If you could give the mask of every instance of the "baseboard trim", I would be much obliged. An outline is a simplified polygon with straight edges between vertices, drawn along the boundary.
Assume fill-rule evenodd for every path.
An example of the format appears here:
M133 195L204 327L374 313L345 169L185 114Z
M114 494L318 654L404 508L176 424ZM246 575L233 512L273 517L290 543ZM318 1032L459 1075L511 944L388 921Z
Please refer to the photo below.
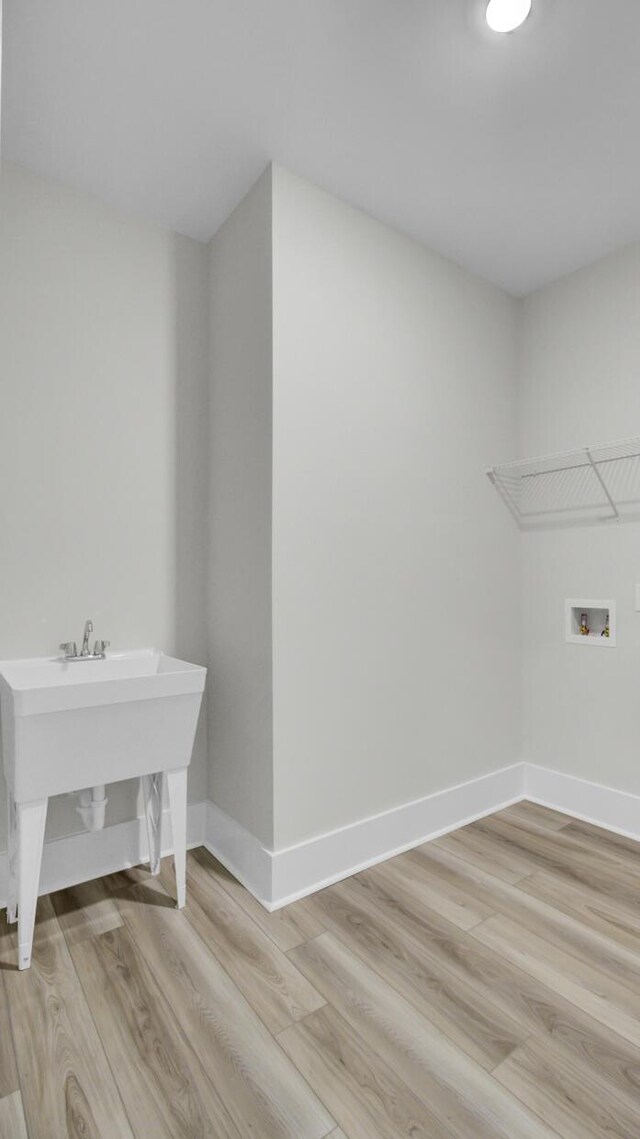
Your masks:
M375 864L499 810L525 798L603 828L640 841L640 796L533 764L518 763L277 851L271 850L210 800L188 804L188 848L203 845L271 912ZM45 843L39 894L45 894L149 861L145 819L141 817L91 833L84 832ZM163 811L162 856L172 853L170 813ZM7 856L0 852L0 908L6 904Z
M215 858L257 898L265 908L271 909L272 877L272 861L275 855L263 845L258 838L209 800L205 805L205 831L203 844Z
M149 861L145 817L139 817L133 820L105 827L100 832L81 832L47 842L44 847L39 892L43 895ZM189 849L202 845L205 835L205 802L188 804L187 825L187 837ZM171 854L173 850L170 812L165 808L162 819L162 856ZM7 855L3 852L0 856L0 909L6 905L7 885Z
M534 764L519 763L286 848L272 852L212 804L208 804L205 846L272 912L344 878L526 798L614 832L640 840L640 797Z
M274 851L268 850L252 835L212 804L208 804L205 845L258 899L268 910L273 911L375 864L522 799L524 777L521 763L511 766L383 812L286 848Z
M524 798L554 809L581 820L636 840L640 840L640 796L527 762L524 766Z

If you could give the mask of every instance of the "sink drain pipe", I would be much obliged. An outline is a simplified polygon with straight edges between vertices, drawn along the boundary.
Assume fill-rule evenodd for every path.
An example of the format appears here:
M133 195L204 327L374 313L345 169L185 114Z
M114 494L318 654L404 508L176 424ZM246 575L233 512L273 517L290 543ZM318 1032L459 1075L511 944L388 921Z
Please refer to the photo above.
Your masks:
M105 821L105 810L107 801L105 785L98 785L78 792L79 804L76 809L81 818L86 829L92 833L103 829Z

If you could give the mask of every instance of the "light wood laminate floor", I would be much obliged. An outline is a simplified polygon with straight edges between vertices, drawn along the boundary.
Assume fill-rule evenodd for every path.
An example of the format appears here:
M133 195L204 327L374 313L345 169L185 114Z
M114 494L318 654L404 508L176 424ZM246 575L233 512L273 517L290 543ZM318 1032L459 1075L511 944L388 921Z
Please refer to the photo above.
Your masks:
M40 899L32 969L22 974L15 969L15 933L4 924L0 930L0 1139L365 1139L640 1139L640 845L534 804L522 803L372 868L270 916L203 848L188 856L188 906L179 913L172 904L170 866L156 880L140 867Z

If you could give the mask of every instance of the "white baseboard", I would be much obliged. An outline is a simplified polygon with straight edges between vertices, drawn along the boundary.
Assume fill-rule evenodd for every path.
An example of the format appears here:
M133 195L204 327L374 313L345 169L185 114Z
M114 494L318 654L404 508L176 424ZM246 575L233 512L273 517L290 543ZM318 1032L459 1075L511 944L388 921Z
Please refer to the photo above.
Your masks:
M523 797L603 828L640 841L640 796L612 788L571 775L528 763L524 766L524 782Z
M212 804L208 804L205 845L249 889L268 910L273 911L363 869L526 798L610 830L640 840L640 796L610 788L532 764L519 763L284 849L271 851Z
M534 764L518 763L280 850L272 851L210 800L188 805L188 847L206 846L270 912L386 859L526 798L612 831L640 840L640 797ZM90 833L84 832L45 843L39 893L44 894L148 861L148 849L144 817ZM170 813L163 811L163 856L172 852ZM0 907L6 901L6 854L0 852Z
M265 847L257 838L210 800L206 803L204 845L267 909L271 909L272 881L272 862L275 854Z
M94 833L82 832L45 843L43 855L39 894L46 894L146 862L149 858L145 818L140 818L113 825ZM205 835L205 803L188 804L187 825L187 841L190 848L202 845ZM165 808L162 820L162 855L171 854L173 849L170 812ZM7 881L7 855L3 852L0 856L0 909L6 905Z
M522 799L524 777L521 763L497 771L277 851L269 851L252 835L212 804L208 808L205 846L271 911L379 862Z

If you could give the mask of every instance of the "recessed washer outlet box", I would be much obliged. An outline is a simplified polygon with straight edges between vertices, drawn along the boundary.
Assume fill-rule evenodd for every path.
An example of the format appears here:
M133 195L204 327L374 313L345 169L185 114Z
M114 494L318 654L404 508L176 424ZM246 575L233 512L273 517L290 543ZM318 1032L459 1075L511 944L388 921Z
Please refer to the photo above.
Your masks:
M616 609L615 602L610 600L578 599L565 599L565 639L568 643L604 647L616 647ZM582 614L586 614L586 625L589 631L587 635L581 632ZM604 634L608 627L609 635Z

